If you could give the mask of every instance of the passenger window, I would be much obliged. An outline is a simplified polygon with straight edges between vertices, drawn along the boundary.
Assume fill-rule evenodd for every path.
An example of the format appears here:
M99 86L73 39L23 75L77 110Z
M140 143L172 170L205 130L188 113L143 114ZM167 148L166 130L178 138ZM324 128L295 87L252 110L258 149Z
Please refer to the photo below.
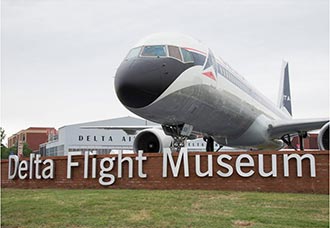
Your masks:
M220 68L220 74L224 76L225 76L224 73L224 68L220 65L219 64Z
M184 62L194 62L193 58L190 52L187 50L183 48L181 48L181 50Z
M169 56L173 57L181 61L182 61L182 59L180 51L178 47L172 46L168 46L169 54Z
M216 70L218 74L221 74L221 68L220 64L216 63L218 64L216 64L217 68Z
M158 45L156 46L145 46L142 51L141 56L150 57L154 57L167 56L167 53L165 45Z
M134 57L138 57L141 50L141 47L136 47L138 48L133 48L128 54L126 58L127 59L133 58Z

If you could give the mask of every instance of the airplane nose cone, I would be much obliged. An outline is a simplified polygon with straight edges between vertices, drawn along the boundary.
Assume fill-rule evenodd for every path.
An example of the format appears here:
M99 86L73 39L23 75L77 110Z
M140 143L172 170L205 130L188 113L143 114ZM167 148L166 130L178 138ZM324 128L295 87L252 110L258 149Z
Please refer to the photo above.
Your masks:
M140 108L146 106L156 100L159 95L164 91L161 81L161 70L162 64L158 61L154 61L153 59L147 60L136 59L132 60L125 60L120 66L117 71L115 78L115 88L117 95L119 99L125 106L133 108Z

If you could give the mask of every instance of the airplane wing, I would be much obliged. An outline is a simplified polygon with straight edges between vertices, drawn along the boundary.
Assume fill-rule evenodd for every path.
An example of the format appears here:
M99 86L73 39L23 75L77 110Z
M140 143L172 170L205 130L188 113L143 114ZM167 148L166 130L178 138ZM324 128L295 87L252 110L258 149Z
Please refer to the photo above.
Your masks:
M285 135L291 134L295 134L301 132L305 132L322 128L322 126L328 122L329 122L329 119L293 119L291 120L283 120L275 122L274 123L269 125L268 132L270 136L270 138L280 138Z
M122 130L129 135L134 135L139 131L146 129L154 128L161 129L161 126L155 125L147 125L149 126L144 125L142 126L82 126L81 129L96 129L113 130Z

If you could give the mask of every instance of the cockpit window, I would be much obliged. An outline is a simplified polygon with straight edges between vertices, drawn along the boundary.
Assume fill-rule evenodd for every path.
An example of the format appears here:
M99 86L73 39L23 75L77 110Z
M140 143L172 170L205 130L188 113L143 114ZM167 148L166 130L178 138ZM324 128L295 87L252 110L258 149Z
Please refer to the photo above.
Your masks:
M155 46L145 46L142 51L141 56L150 57L154 57L167 56L167 52L166 47L165 45L159 45Z
M138 48L133 48L128 54L126 57L126 59L135 58L133 57L138 57L142 48L143 47L136 47Z
M206 58L205 56L194 52L191 52L192 56L193 56L194 62L195 65L199 65L203 66Z
M168 48L169 52L169 56L170 56L179 60L182 61L181 53L180 52L179 48L175 46L170 46L169 44Z
M183 57L184 62L194 62L194 60L191 53L187 50L183 48L181 48L181 50Z

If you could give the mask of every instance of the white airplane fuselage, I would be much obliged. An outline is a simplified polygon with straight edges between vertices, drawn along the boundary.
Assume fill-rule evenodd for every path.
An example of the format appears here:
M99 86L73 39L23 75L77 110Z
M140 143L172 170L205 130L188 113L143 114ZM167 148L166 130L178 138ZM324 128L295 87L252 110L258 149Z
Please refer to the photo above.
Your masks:
M268 128L273 121L292 118L287 111L277 107L254 88L242 77L229 67L222 59L214 57L212 51L204 46L198 41L182 35L155 34L148 37L137 44L122 63L118 69L115 80L115 87L118 97L127 109L144 118L162 124L170 125L187 124L193 126L193 131L208 136L212 136L217 143L228 146L255 149L278 149L283 147L282 140L269 138Z

